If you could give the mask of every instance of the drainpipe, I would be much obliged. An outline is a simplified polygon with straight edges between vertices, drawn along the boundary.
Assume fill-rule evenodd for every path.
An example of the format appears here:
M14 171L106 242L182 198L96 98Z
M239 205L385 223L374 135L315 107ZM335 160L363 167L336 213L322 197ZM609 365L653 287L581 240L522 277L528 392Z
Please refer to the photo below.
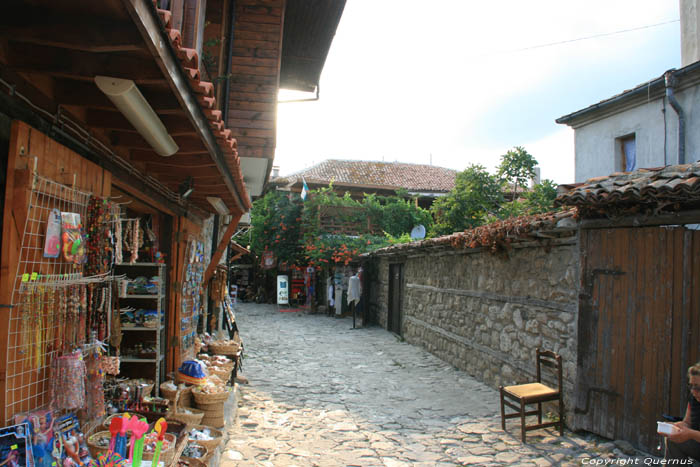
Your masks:
M225 126L228 124L229 104L230 86L232 70L232 61L234 40L235 24L235 20L236 0L230 0L229 5L228 17L229 25L228 37L224 68L225 78L225 85L223 95L222 115Z
M677 83L677 78L674 76L672 71L667 71L664 76L665 80L665 93L671 106L678 116L678 164L685 164L685 119L683 110L676 98L674 94L674 87Z

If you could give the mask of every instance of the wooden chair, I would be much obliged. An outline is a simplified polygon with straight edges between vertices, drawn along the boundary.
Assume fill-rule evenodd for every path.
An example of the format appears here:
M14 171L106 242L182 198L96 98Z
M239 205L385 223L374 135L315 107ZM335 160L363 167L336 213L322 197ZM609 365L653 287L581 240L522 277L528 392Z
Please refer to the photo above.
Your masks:
M551 351L536 348L537 359L536 372L537 382L508 386L499 386L502 424L502 430L506 430L506 419L519 417L521 421L521 431L522 441L526 443L526 432L551 426L558 426L560 435L563 435L563 413L564 415L562 392L562 361L561 356ZM558 421L542 423L542 402L559 401L559 417ZM542 383L541 366L550 367L556 376L557 389ZM537 415L538 423L534 425L526 425L526 416ZM506 414L505 409L506 405L518 412ZM537 409L526 410L526 406L537 403Z

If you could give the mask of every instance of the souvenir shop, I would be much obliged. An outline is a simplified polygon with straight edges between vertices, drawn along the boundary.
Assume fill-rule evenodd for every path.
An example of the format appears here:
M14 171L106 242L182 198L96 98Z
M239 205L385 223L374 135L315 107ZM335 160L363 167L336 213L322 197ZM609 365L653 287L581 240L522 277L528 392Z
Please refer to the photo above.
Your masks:
M4 190L1 280L0 358L4 427L0 431L0 465L73 466L83 465L188 466L215 465L223 438L226 405L232 402L232 384L239 366L242 346L237 334L217 341L203 332L207 298L207 269L211 260L202 231L203 219L195 213L172 211L127 182L20 121L13 121L11 130ZM218 278L223 292L211 294L230 328L235 329L234 309L226 290L226 278Z

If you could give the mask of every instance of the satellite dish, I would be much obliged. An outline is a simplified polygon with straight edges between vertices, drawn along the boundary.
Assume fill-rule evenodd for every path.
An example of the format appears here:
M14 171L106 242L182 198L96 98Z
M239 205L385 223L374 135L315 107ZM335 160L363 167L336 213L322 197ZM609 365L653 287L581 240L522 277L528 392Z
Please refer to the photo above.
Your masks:
M422 225L416 225L412 230L410 234L411 239L416 240L422 239L425 238L426 232L425 227Z

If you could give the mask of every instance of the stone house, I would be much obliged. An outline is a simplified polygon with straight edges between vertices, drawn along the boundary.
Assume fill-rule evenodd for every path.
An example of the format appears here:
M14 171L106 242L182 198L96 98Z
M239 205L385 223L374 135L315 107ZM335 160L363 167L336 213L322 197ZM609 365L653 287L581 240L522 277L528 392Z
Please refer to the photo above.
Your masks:
M536 346L560 352L564 361L564 393L567 427L590 431L612 439L623 439L651 453L657 446L656 422L664 414L682 415L687 401L685 369L700 358L700 319L696 311L700 303L700 209L700 163L601 177L560 196L557 202L569 210L537 216L510 219L452 235L382 249L365 256L367 318L493 386L529 381L534 377Z
M575 130L575 182L583 182L591 178L618 172L629 172L640 168L682 164L700 160L700 132L692 130L700 126L700 56L700 0L680 0L682 68L670 70L658 77L615 96L559 118L555 122L569 126Z

